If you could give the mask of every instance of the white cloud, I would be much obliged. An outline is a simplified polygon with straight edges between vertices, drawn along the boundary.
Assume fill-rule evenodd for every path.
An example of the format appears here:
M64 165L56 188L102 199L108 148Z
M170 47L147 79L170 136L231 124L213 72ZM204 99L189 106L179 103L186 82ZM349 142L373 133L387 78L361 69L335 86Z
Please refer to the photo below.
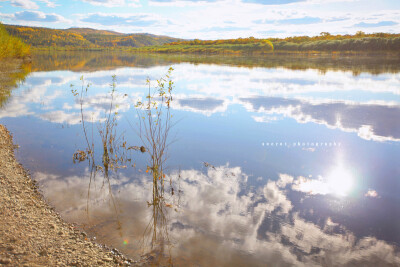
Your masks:
M38 9L39 7L36 3L30 0L10 0L11 5L18 7L20 7L26 9ZM6 0L2 0L4 1Z
M139 27L143 27L156 26L166 22L164 20L155 14L145 13L128 14L116 13L111 14L109 13L89 13L91 14L80 15L82 22L91 23L97 24L105 26L120 26Z
M263 116L253 116L251 117L255 120L253 121L264 123L269 123L275 121L279 120L278 119L278 117L274 116L265 115Z
M57 6L53 1L47 0L39 0L37 1L42 2L46 4L46 6L53 8Z
M224 0L149 0L149 5L152 6L168 6L179 7L194 6L198 7L205 6L209 6L211 5L224 3L225 4L239 2L237 1L229 1L231 2Z
M126 3L125 0L83 0L81 1L86 2L96 6L116 7L122 7L126 5L127 4L132 7L140 7L139 0L131 0Z
M267 1L247 0L243 1L237 0L231 1L225 0L205 1L195 0L182 0L174 1L154 0L148 2L153 15L165 17L159 25L141 23L137 25L130 19L130 25L122 20L124 23L110 25L110 21L100 16L94 16L89 19L105 28L123 32L147 32L183 38L213 39L247 37L252 36L261 38L274 37L284 37L296 35L305 35L314 36L324 31L343 34L354 33L361 28L369 32L374 32L382 28L389 32L395 32L399 23L398 14L395 4L388 5L368 5L365 1L329 0L325 1L317 0L299 1L301 0ZM108 7L123 7L128 9L123 13L133 14L128 8L137 8L139 12L143 11L147 12L146 7L142 7L139 0L81 0L95 7L99 6ZM38 1L44 3L49 7L55 7L54 0L11 0L11 4L31 9L38 9ZM166 14L163 10L164 6L173 7ZM97 12L94 8L86 13ZM338 3L344 7L335 8ZM305 22L310 27L303 27ZM65 17L65 13L58 13ZM78 19L75 23L81 24ZM89 24L84 26L94 27Z
M13 14L9 14L8 18L11 18L18 21L35 22L58 23L65 22L71 22L62 16L55 13L44 13L40 11L20 11L22 12L17 12Z
M125 0L81 0L84 2L90 3L90 4L99 6L114 7L119 6L123 6L125 4Z

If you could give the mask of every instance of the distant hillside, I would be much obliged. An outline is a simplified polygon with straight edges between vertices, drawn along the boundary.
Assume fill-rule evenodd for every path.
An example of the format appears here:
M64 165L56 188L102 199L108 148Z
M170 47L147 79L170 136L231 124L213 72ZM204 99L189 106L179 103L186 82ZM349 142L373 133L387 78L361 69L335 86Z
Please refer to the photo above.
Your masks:
M11 35L16 36L34 47L43 48L47 47L80 48L101 48L124 47L137 47L162 45L171 42L181 41L180 39L164 36L160 36L149 34L126 34L110 31L98 30L87 28L54 29L38 27L34 27L11 25L4 25L6 29Z
M115 32L116 31L99 30L88 28L71 28L64 30L65 31L83 35L94 34L112 35L124 35L123 33Z

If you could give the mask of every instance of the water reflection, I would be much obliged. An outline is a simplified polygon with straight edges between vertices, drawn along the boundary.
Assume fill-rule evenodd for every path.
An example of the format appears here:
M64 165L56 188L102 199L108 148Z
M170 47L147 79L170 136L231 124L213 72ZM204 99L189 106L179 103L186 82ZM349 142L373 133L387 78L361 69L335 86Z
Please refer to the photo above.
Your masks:
M270 115L280 115L286 117L290 117L301 123L313 122L326 125L331 128L338 128L343 131L356 132L358 136L366 140L385 141L400 141L400 125L396 122L400 121L400 106L397 104L383 104L378 103L374 104L363 104L348 102L331 102L309 101L293 99L258 96L260 97L244 98L240 99L250 110Z
M312 122L321 124L347 132L354 132L363 139L381 141L398 141L400 137L398 122L400 114L398 94L399 75L381 79L369 77L360 77L357 81L348 77L345 73L327 74L322 78L316 72L300 73L288 73L282 70L268 71L263 70L227 69L219 74L211 67L194 67L182 65L177 67L177 89L176 101L171 105L174 109L209 115L228 112L235 104L240 104L255 114L252 115L255 120L261 122L277 121L285 117L291 117L301 123ZM50 77L36 73L26 79L24 95L15 95L11 102L2 109L0 117L13 117L31 114L52 122L71 124L79 124L79 103L71 101L64 93L66 85L79 79L79 75L71 73L52 73ZM126 96L116 96L115 107L119 112L127 112L138 99L143 99L143 77L150 72L150 78L159 77L163 68L157 67L149 71L142 69L122 69L115 71L122 92L126 92ZM112 72L85 74L85 79L98 89L83 102L85 108L91 108L93 120L101 120L100 111L107 103L107 85ZM280 80L277 84L275 78L289 75L302 77L314 85L304 85L293 77L288 84ZM253 76L271 76L266 82L259 83ZM330 79L335 79L336 86L329 85ZM98 78L103 82L97 85ZM347 90L346 87L351 87L351 91Z
M328 174L327 180L328 188L332 190L333 193L337 195L344 196L348 194L352 187L354 178L353 178L348 169L344 168L343 166L339 165L340 166L335 166L333 170Z
M31 63L22 63L18 60L12 60L8 61L6 60L2 60L0 68L0 109L6 104L8 100L11 95L11 91L24 81L26 76L30 73L31 69Z
M191 264L229 266L253 265L260 266L267 264L286 266L292 265L301 266L310 266L322 264L326 266L344 266L348 265L381 266L400 264L400 256L395 246L374 237L376 228L364 235L358 235L351 231L351 226L340 222L343 218L337 218L333 207L338 200L334 196L326 199L331 202L331 208L324 214L318 214L317 202L308 208L302 207L302 203L291 200L291 192L296 192L296 178L282 173L276 181L270 180L260 189L252 190L246 187L248 176L238 167L218 166L214 168L207 168L205 172L194 170L183 170L179 173L175 171L172 176L181 176L181 212L171 214L170 219L166 221L169 238L175 243L170 253L178 264L190 259ZM135 179L129 180L125 177L114 182L117 198L133 209L136 214L142 216L151 210L140 204L148 199L148 190L151 186L151 179ZM76 189L83 180L70 177L63 179L55 179L49 175L36 174L43 184L52 201L66 203L66 206L78 209L79 205L63 198L60 193L68 183ZM122 215L123 231L127 232L130 227L138 228L138 217L133 222L129 222L130 213ZM361 209L369 212L369 208L359 204L354 200L348 199L353 205L352 210ZM117 240L109 238L124 251L123 238ZM103 224L108 224L103 231L110 227L107 216L98 218ZM307 197L308 193L302 193L302 198Z
M165 261L172 267L171 246L168 233L167 208L174 208L173 204L167 202L167 195L175 196L172 179L169 180L170 195L166 191L166 176L164 169L168 144L168 136L171 126L170 104L172 100L173 83L170 77L173 69L171 67L165 77L158 79L156 88L152 90L150 80L148 80L148 92L145 103L138 101L136 105L139 129L138 134L143 145L139 146L130 146L125 139L126 132L119 133L117 125L118 113L115 109L118 105L118 99L122 100L128 94L122 95L117 92L116 76L112 76L109 94L87 98L92 83L88 83L81 77L82 84L80 89L75 89L71 84L71 92L75 96L81 112L80 121L86 145L86 149L78 149L73 156L73 163L88 161L90 173L89 178L86 209L90 226L91 218L89 211L91 202L92 186L98 173L102 173L104 178L102 187L108 187L108 197L115 212L115 216L119 231L121 231L120 211L112 189L110 177L118 177L118 170L136 166L130 152L134 150L149 154L150 161L145 173L151 173L153 182L152 199L146 203L152 210L152 218L144 230L141 244L142 254L149 253L149 261L153 264L160 264ZM90 122L85 117L91 109L99 111L102 119L96 121L98 138L94 137L94 127L93 112ZM164 252L164 247L168 247L168 257ZM100 152L97 152L97 147L101 147ZM130 240L124 239L126 245ZM101 164L97 163L101 157ZM100 140L100 144L95 143Z
M199 113L201 113L207 116L209 116L214 113L219 112L223 112L227 110L228 102L222 99L218 99L210 97L187 97L189 98L185 98L179 99L178 98L177 103L174 103L174 108L182 110L194 112Z
M164 63L180 59L151 56L145 59L136 54L124 59L112 54L102 60L96 55L75 56L86 61L77 64L73 54L62 64L55 59L34 68L43 71L32 73L12 95L0 111L0 120L10 128L21 147L20 160L35 174L47 199L69 220L81 223L95 235L99 242L115 246L131 256L144 255L155 264L186 266L190 265L211 266L321 266L394 266L399 265L399 232L398 161L400 133L397 122L400 118L399 93L400 76L394 63L372 65L372 60L356 66L348 61L320 59L294 59L292 66L289 59L273 59L269 62L253 59L243 60L245 68L237 66L239 59L205 57L206 64L179 63L174 66L175 95L170 107L178 124L171 129L171 136L178 137L166 155L153 144L153 139L139 138L146 130L137 123L141 117L148 118L148 113L138 113L134 108L138 101L147 104L145 77L158 78L165 73ZM72 164L71 155L78 150L94 153L98 174L94 180L90 164ZM80 73L74 71L92 71L83 75L92 86L83 99L73 97L68 84L79 84ZM115 132L102 137L99 131L106 133L107 118L106 114L115 115ZM117 77L118 93L113 95L111 108L109 84L114 73ZM302 142L340 143L340 146L290 146ZM120 159L125 150L131 162L113 162L114 158ZM268 142L288 142L288 146L262 146ZM88 143L82 131L82 122L87 123ZM163 164L165 156L169 157L169 170ZM43 72L47 68L68 70ZM90 206L90 225L87 216L88 202ZM111 169L118 165L135 167ZM194 57L187 61L196 62L198 58ZM104 171L108 177L104 185ZM90 182L90 200L87 190ZM139 152L142 145L146 153Z
M74 52L68 51L64 52L60 51L54 52L50 51L39 51L34 54L33 63L33 71L69 70L76 71L87 71L110 70L120 67L141 67L168 66L179 63L186 62L194 64L214 64L224 66L237 66L249 68L257 67L270 68L284 68L292 70L301 70L314 69L318 70L323 74L329 71L351 71L356 76L366 72L371 74L394 73L398 73L400 70L399 66L400 60L398 56L386 55L373 56L365 55L358 55L354 56L350 55L303 55L271 54L265 57L209 55L188 55L148 54L144 55L127 52L96 52L80 51Z
M318 179L313 179L309 178L301 177L294 181L292 188L294 190L314 195L317 194L323 194L321 195L331 194L342 197L347 196L350 192L355 182L355 178L352 174L349 169L344 167L340 163L340 165L334 167L328 172L326 177L318 177Z

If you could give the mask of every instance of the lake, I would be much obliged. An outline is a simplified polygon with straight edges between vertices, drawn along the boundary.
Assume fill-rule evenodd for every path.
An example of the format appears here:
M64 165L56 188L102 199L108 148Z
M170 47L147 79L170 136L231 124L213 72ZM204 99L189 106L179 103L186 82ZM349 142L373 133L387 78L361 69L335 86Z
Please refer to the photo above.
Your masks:
M29 74L10 93L0 106L0 120L13 134L14 140L20 147L17 152L18 159L29 170L45 197L67 221L75 222L99 242L116 248L134 259L143 254L155 266L400 266L400 163L400 58L396 56L316 55L272 55L265 57L158 55L94 52L41 52L34 56ZM161 161L154 167L154 150L159 154L160 142L149 146L144 131L148 120L147 111L137 106L138 101L146 103L149 88L145 80L150 79L150 91L155 90L156 80L166 76L169 66L174 68L170 77L174 84L170 109L164 104L164 122L171 123ZM86 158L73 158L77 151L86 152ZM162 120L153 120L153 127L162 126ZM152 109L151 119L162 107ZM115 74L115 93L111 88ZM139 152L143 144L148 152Z

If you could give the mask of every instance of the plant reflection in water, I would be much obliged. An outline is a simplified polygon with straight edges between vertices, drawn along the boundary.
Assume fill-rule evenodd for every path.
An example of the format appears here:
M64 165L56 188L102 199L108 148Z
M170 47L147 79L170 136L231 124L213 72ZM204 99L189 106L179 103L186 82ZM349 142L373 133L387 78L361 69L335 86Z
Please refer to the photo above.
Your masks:
M152 217L144 231L141 245L143 255L147 247L151 248L148 259L155 263L165 263L172 266L171 248L172 248L168 233L168 210L173 209L177 211L178 204L174 203L175 192L172 179L167 177L163 167L167 158L166 153L168 145L168 136L172 125L170 109L172 98L173 82L170 77L173 69L169 67L168 74L156 81L157 83L152 91L151 80L147 79L148 92L145 102L138 101L135 106L139 119L137 132L143 144L142 146L128 146L123 133L117 133L118 107L115 103L115 97L127 97L118 95L116 89L116 75L112 76L111 90L108 97L108 102L97 125L99 139L95 138L93 117L91 117L91 130L86 124L87 118L84 111L89 102L88 91L90 83L86 84L82 76L80 92L71 85L71 90L80 106L82 127L86 145L85 150L77 150L73 156L73 163L88 161L90 172L90 178L87 196L87 215L90 223L89 209L91 185L96 178L96 173L101 172L104 176L103 185L108 187L110 200L115 212L119 230L121 227L118 206L113 195L110 179L110 175L117 175L118 170L130 167L136 167L132 160L131 150L136 150L149 155L149 163L146 169L146 173L151 174L153 183L152 196L151 200L146 202L152 209ZM97 164L95 151L96 145L94 140L101 140L102 154L101 164ZM167 254L165 249L167 246Z
M147 100L144 102L138 101L135 106L137 110L139 121L139 136L145 147L145 151L149 154L150 161L146 171L152 173L153 183L152 200L147 205L152 208L152 218L146 228L143 237L142 243L143 249L149 242L152 249L158 251L161 257L164 253L164 247L168 246L168 264L172 266L171 249L171 244L168 233L167 208L173 208L172 200L174 193L172 179L169 180L170 195L165 191L166 187L167 177L163 167L167 158L166 151L169 144L168 139L171 126L171 119L170 106L172 99L173 82L171 79L171 74L174 68L169 68L168 73L162 78L158 80L154 90L152 90L150 78L146 81L148 88ZM166 198L168 194L171 198ZM151 240L148 239L151 235Z
M2 60L0 67L0 109L5 107L10 97L13 90L18 87L18 85L24 82L26 77L31 71L31 66L30 62L25 62L21 64L19 61L13 60Z

